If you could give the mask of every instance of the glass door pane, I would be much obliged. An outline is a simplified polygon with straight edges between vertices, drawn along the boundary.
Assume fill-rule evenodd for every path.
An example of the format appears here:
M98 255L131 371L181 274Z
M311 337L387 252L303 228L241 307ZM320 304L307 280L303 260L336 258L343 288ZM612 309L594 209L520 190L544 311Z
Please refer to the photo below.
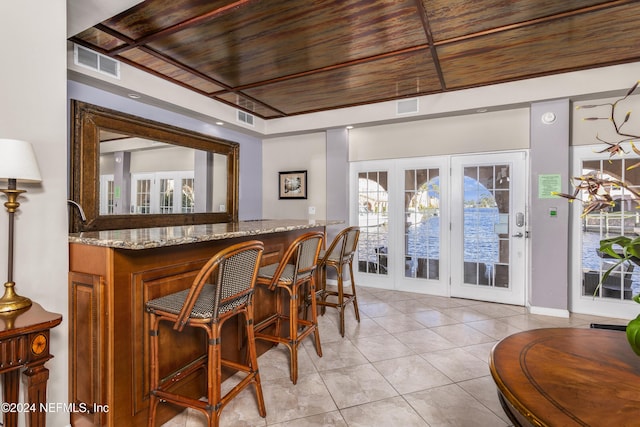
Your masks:
M440 176L439 169L405 169L404 192L405 239L405 264L404 273L405 277L438 280L440 276Z
M464 219L463 223L464 283L467 284L508 288L509 284L508 220L509 216L509 165L492 165L464 167Z
M194 178L187 178L182 180L182 184L181 213L190 213L194 212L195 208Z
M359 203L358 224L361 230L358 248L358 272L384 275L388 274L388 259L390 255L388 241L388 173L384 171L373 171L371 172L359 172L358 177L358 199Z
M148 179L141 179L135 181L135 198L134 196L135 204L135 213L143 214L147 214L151 213L151 190L152 180Z
M100 175L100 200L99 209L100 215L110 215L115 213L115 202L116 196L115 187L114 176L110 174L105 175Z
M169 179L163 178L159 180L160 185L159 188L159 197L160 205L159 207L160 213L174 213L174 179Z

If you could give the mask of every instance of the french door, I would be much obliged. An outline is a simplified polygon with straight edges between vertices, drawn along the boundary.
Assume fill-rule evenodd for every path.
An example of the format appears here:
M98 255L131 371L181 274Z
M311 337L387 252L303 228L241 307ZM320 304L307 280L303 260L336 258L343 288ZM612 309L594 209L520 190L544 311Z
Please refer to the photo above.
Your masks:
M174 213L190 213L194 212L195 205L194 190L194 179L192 171L177 171L172 172L137 173L132 175L131 186L131 200L130 209L131 213L141 214Z
M572 232L571 245L574 262L572 264L571 311L620 318L632 318L637 316L638 306L631 298L640 290L640 269L633 262L620 265L605 279L604 274L613 264L614 260L605 258L599 251L599 240L621 236L636 238L640 231L640 212L637 208L636 196L624 188L614 188L610 192L615 205L602 211L594 211L582 216L582 204L577 202L572 204ZM597 153L602 148L598 146L573 146L573 157L572 176L592 174L603 179L621 180L636 191L640 191L640 168L631 167L640 160L632 151L621 157L609 158L608 153ZM586 195L581 193L580 198L586 200Z
M447 196L443 197L442 189L447 187L448 173L448 159L440 158L430 158L393 160L355 163L351 168L351 193L358 196L353 198L351 223L359 225L361 230L358 251L359 260L355 281L371 286L441 295L448 295L448 267L446 254L448 250L447 223L442 221L442 215L447 215Z
M452 157L451 201L452 205L451 226L452 249L451 256L451 296L520 305L525 305L527 227L526 220L526 158L523 152Z
M525 280L525 173L526 165L524 153L506 153L487 156L450 156L352 163L351 168L351 194L356 195L352 198L351 223L361 227L356 282L371 286L448 296L447 295L524 305ZM466 195L478 196L474 206L466 196L464 184L468 186ZM471 208L475 208L475 223L467 223L472 217ZM494 184L488 185L490 170Z

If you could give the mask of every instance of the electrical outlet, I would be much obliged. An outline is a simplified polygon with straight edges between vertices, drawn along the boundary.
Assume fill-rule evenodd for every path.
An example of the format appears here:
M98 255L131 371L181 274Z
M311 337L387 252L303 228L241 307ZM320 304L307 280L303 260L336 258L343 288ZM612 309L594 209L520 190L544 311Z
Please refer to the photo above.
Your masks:
M309 215L315 215L316 211L315 207L312 206L308 208L308 211Z

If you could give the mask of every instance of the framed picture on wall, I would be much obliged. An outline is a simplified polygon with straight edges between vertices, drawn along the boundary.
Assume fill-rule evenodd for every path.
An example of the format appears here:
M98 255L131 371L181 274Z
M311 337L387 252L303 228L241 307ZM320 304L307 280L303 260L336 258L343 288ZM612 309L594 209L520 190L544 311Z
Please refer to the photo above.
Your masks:
M287 171L285 172L279 172L279 199L307 199L307 171Z

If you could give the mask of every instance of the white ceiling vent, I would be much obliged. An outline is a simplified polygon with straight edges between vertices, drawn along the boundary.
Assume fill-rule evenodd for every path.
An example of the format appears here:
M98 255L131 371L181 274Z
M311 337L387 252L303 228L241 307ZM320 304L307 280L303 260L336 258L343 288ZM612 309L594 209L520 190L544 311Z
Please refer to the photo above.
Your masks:
M254 117L252 114L239 110L237 110L237 120L242 123L252 126L254 126Z
M397 101L397 115L414 113L418 113L418 101L417 97L412 99L402 100Z
M120 62L104 55L95 52L79 45L74 45L74 60L75 64L86 68L89 68L100 73L108 75L117 79L120 79Z

